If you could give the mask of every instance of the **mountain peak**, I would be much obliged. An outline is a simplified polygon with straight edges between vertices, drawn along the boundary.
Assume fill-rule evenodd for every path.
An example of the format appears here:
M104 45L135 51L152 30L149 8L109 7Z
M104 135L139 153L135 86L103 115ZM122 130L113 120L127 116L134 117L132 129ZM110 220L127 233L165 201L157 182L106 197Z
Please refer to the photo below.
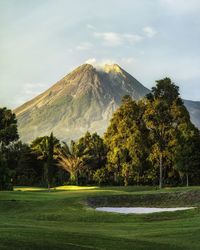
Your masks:
M79 71L83 71L94 70L95 69L93 65L91 64L85 63L81 65L72 71L72 72Z
M121 67L117 64L106 64L103 66L103 70L107 73L122 73L123 71Z

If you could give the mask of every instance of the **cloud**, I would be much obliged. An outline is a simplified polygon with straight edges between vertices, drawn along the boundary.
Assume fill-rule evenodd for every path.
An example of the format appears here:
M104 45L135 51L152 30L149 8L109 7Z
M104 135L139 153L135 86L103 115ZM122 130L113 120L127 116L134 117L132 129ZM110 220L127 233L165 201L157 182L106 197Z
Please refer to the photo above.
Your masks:
M96 68L99 69L100 69L106 64L112 64L116 63L116 61L112 59L102 59L98 60L95 58L90 58L88 59L84 62L92 65Z
M105 58L98 60L95 58L90 58L85 61L85 63L91 64L92 65L98 69L100 69L106 64L118 64L124 67L132 65L136 63L138 61L135 58L131 57L121 57L123 58L113 59L115 58L109 59L111 58Z
M151 26L147 26L143 28L143 31L147 37L151 38L155 36L158 32L152 27Z
M127 33L123 33L107 32L95 32L93 33L94 37L98 38L102 40L104 45L109 46L118 46L127 43L132 44L140 42L143 39L142 36L135 34Z
M88 50L92 48L93 46L93 44L88 42L82 42L75 48L78 50Z
M90 64L93 65L97 63L97 62L96 58L90 58L85 61L86 64Z

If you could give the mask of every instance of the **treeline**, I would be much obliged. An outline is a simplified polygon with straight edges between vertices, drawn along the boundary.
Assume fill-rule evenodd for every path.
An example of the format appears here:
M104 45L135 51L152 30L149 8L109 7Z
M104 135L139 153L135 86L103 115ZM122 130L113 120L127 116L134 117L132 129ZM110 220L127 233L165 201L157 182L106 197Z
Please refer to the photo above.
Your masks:
M200 131L191 123L189 114L182 101L179 94L179 89L168 77L157 82L156 87L153 87L151 93L141 100L136 102L129 96L123 96L121 105L113 115L108 128L103 137L103 138L95 133L91 134L88 131L83 137L76 141L71 141L70 145L60 141L52 135L36 138L30 145L24 144L20 141L17 131L17 122L14 114L5 108L0 109L0 190L12 189L13 185L36 185L50 187L66 184L74 184L87 185L91 184L106 185L159 185L161 189L163 185L200 185Z

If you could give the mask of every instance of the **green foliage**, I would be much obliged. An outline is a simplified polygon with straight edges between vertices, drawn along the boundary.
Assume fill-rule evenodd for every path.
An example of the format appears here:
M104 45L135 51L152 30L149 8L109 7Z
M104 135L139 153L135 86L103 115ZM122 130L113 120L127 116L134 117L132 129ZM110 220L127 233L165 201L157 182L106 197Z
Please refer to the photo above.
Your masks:
M59 165L70 174L70 184L78 184L78 172L82 169L84 164L81 157L77 156L75 149L74 143L72 140L71 145L71 151L69 148L67 144L63 142L63 146L59 149L58 150L57 158L58 162Z
M17 130L17 121L15 116L16 115L12 113L11 110L10 110L6 108L0 108L0 143L5 143L3 144L7 145L11 142L16 140L19 138Z
M0 108L0 190L8 190L12 189L12 176L13 174L11 170L8 165L8 148L10 144L11 144L19 138L17 130L17 121L15 115L11 111L6 108Z
M145 169L146 165L145 162L147 156L148 150L148 140L146 140L148 136L148 132L142 117L144 110L144 103L142 102L135 103L129 96L125 96L122 100L122 104L118 110L114 114L110 124L105 134L105 142L108 148L107 162L107 166L110 172L113 177L113 181L119 184L123 180L126 186L131 180L131 183L138 183L144 180Z
M40 176L42 176L41 166L37 160L37 157L32 152L30 148L27 144L23 144L20 140L9 145L5 150L8 165L10 170L12 170L13 174L13 185L30 185L39 184Z
M165 78L158 81L156 87L153 87L151 93L147 95L146 102L146 108L144 114L144 118L146 125L150 132L149 137L152 145L151 150L149 155L149 159L158 170L159 168L159 183L161 189L163 185L163 178L167 178L167 174L172 175L174 164L174 155L179 144L179 134L183 132L183 128L188 126L191 124L190 120L189 115L181 100L179 96L179 89L169 78Z
M121 106L114 114L110 124L105 135L105 142L108 148L107 161L107 167L110 173L110 181L119 184L123 181L125 185L136 183L138 184L149 183L156 184L159 182L160 189L164 184L172 185L180 183L180 176L182 182L183 176L187 176L187 185L188 183L188 175L197 184L195 176L199 176L200 167L199 164L200 154L199 145L199 132L190 121L190 117L188 112L179 96L179 89L168 77L158 81L156 86L152 88L152 92L139 102L135 102L128 96L123 97Z
M95 133L91 135L88 131L84 137L80 138L77 142L71 141L70 147L64 142L63 145L58 154L58 159L59 163L70 175L70 183L77 183L88 184L94 181L93 177L96 170L100 169L105 166L106 158L106 148L102 138Z
M5 190L12 190L12 171L8 168L7 161L5 157L5 155L0 148L0 191Z
M90 134L88 131L86 134L75 143L73 145L74 151L77 156L82 158L82 160L84 165L84 169L85 170L80 173L80 177L84 183L89 183L93 182L93 175L95 171L105 166L107 150L102 138L96 133Z
M98 169L94 172L93 179L98 185L107 184L109 180L109 174L107 168L103 167L99 169Z
M54 183L54 175L56 171L56 156L58 148L60 148L60 144L58 139L53 136L53 133L51 133L50 136L39 137L34 140L31 144L31 146L30 146L32 150L37 156L37 158L43 162L43 178L45 185L49 187L53 185Z
M186 184L188 187L189 183L189 178L195 179L193 180L199 179L200 175L200 131L193 126L190 126L181 131L182 132L179 136L179 142L180 142L176 149L175 167L178 172L179 172L181 180L185 177L186 177Z

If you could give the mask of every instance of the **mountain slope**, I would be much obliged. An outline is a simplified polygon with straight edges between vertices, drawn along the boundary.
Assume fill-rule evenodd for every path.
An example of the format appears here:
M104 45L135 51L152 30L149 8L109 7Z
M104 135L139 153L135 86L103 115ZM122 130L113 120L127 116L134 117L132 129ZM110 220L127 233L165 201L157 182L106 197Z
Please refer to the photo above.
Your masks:
M101 134L104 132L113 113L120 103L121 97L127 94L131 95L136 100L142 97L150 91L129 74L117 65L105 65L102 69L98 70L89 64L84 64L79 67L67 75L45 92L14 110L17 116L20 136L23 142L29 142L38 136L47 135L52 131L54 132L55 136L62 140L76 139L81 136L88 130L91 131L96 131Z
M191 120L199 129L200 127L200 101L194 101L188 100L184 100L184 103L190 114Z

